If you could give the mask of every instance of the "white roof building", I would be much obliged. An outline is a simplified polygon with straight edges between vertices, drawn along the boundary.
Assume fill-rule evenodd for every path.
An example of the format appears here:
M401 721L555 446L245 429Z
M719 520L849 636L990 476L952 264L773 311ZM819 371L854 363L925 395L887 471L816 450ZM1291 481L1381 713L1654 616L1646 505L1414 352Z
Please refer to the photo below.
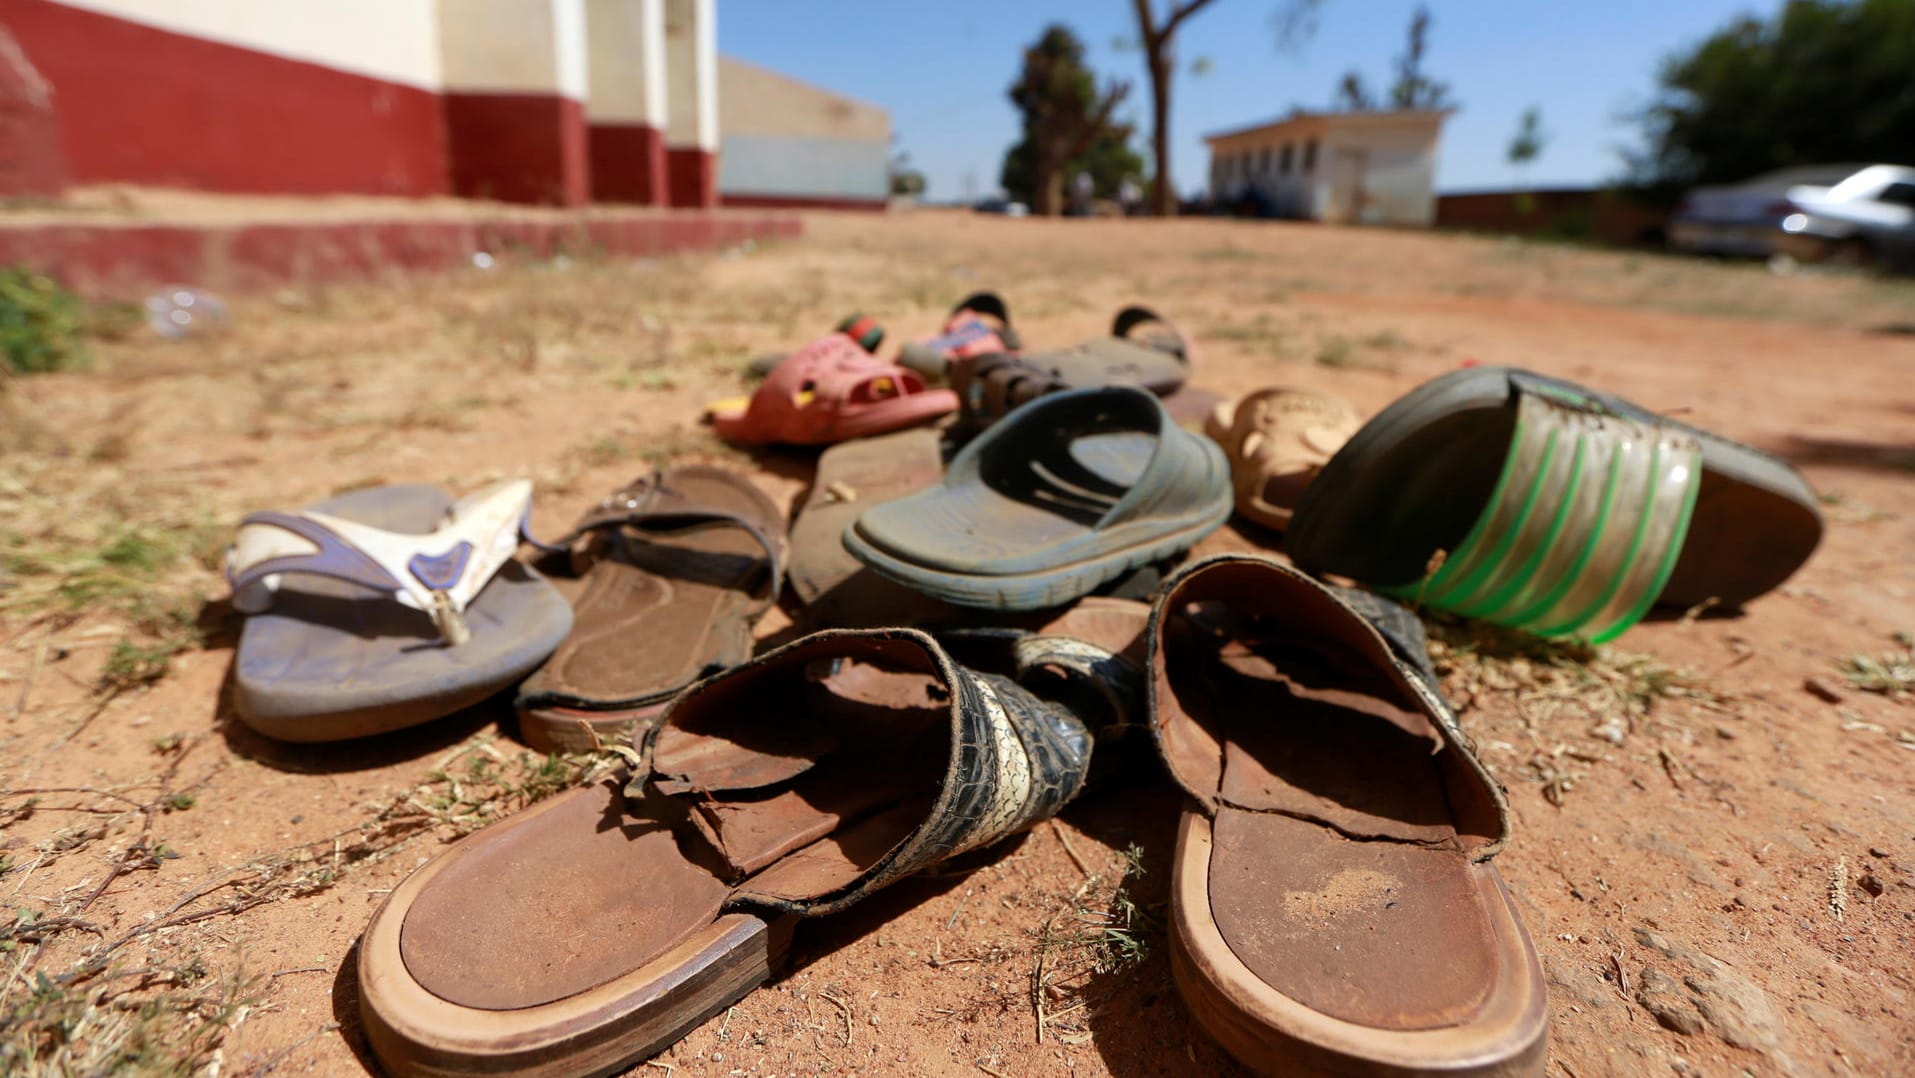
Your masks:
M1278 216L1349 223L1430 226L1435 216L1434 175L1441 127L1450 110L1414 110L1319 113L1297 112L1282 120L1206 136L1211 155L1209 194L1223 205L1254 199L1264 211Z

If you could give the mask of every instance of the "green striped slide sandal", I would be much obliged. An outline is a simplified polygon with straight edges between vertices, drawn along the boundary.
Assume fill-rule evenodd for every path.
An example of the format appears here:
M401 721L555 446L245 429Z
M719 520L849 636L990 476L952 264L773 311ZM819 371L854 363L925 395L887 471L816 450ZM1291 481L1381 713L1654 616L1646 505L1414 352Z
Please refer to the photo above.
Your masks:
M1285 545L1299 568L1354 578L1390 596L1542 635L1600 644L1619 636L1659 604L1684 607L1710 601L1732 609L1780 585L1810 557L1823 532L1814 494L1793 466L1750 447L1651 413L1626 401L1517 368L1473 368L1446 374L1416 389L1371 420L1334 456L1300 498Z

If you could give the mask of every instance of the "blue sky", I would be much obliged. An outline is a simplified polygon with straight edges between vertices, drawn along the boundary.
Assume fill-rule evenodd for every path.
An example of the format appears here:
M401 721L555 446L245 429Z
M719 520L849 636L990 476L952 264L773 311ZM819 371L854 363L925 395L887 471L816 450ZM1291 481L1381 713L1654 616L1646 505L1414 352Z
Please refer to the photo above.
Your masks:
M1053 20L1071 25L1086 42L1096 71L1134 84L1124 110L1137 125L1140 151L1148 144L1149 91L1140 53L1117 49L1118 39L1135 36L1130 0L883 0L724 0L719 6L719 50L888 109L899 144L929 179L929 198L947 200L994 190L1003 153L1017 135L1017 116L1004 94L1019 68L1022 50ZM1700 39L1740 14L1771 15L1783 0L1606 0L1600 4L1549 0L1432 0L1433 27L1425 71L1448 84L1461 109L1445 127L1436 184L1442 192L1509 185L1514 178L1504 152L1525 107L1538 105L1551 140L1525 179L1536 185L1596 183L1622 172L1618 148L1636 141L1625 113L1649 99L1660 58ZM1387 85L1394 58L1402 49L1414 0L1324 0L1316 36L1292 54L1276 51L1271 23L1275 0L1217 0L1180 30L1181 72L1172 91L1173 175L1180 190L1200 188L1208 171L1202 135L1274 117L1296 104L1326 107L1341 73L1355 67L1372 86ZM1209 72L1193 77L1187 68L1198 56L1209 59Z

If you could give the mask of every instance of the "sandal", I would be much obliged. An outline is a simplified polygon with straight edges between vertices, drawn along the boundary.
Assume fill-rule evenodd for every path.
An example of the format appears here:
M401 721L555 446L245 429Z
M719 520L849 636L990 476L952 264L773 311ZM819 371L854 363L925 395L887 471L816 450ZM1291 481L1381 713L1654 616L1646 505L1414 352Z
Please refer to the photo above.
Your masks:
M530 505L531 483L521 480L500 483L457 501L433 485L397 485L353 491L293 512L258 512L243 519L225 561L234 609L246 615L234 658L234 706L241 721L263 735L284 741L319 742L372 735L422 723L478 703L524 676L551 653L572 625L570 607L542 577L515 559Z
M718 435L730 442L752 444L779 442L803 445L825 444L896 430L937 418L956 409L958 400L948 389L929 390L920 375L874 358L846 334L834 333L802 348L779 364L750 397L712 403L706 411Z
M758 616L777 601L784 573L785 539L782 513L744 477L721 468L691 464L641 478L602 501L557 545L574 550L574 567L583 570L584 588L575 601L573 629L546 663L522 685L516 702L525 741L539 751L582 751L627 740L635 728L654 720L676 694L701 677L745 661L753 649L752 627Z
M1338 396L1305 389L1271 388L1218 404L1206 422L1205 433L1222 447L1231 463L1237 511L1254 522L1278 531L1288 526L1297 500L1331 457L1349 440L1362 423L1351 403Z
M844 534L844 545L855 557L885 577L957 605L1026 611L1066 603L1135 568L1180 554L1221 525L1231 511L1228 466L1214 442L1176 427L1158 399L1138 387L1111 387L1054 394L1028 404L972 441L954 458L941 482L930 489L865 510Z
M1226 554L1188 567L1168 582L1153 611L1148 643L1150 721L1162 760L1188 796L1172 864L1172 974L1194 1017L1227 1050L1260 1074L1541 1075L1545 1061L1546 995L1538 956L1509 891L1490 862L1507 840L1509 810L1436 689L1363 617L1329 588L1268 558Z
M1025 358L1060 381L1074 387L1118 385L1137 385L1163 397L1176 392L1188 379L1194 357L1194 347L1176 325L1150 308L1128 305L1115 316L1109 336L1092 339L1064 352L1027 353Z
M944 471L938 430L919 428L837 444L820 453L811 489L791 528L790 586L802 602L804 623L813 628L852 628L926 624L954 615L952 608L874 573L846 551L842 538L846 528L866 509L921 491L937 483Z
M990 354L1017 352L1022 343L1011 324L1007 303L995 292L979 292L967 297L954 306L939 336L925 341L907 343L900 351L897 363L929 379L944 379L952 362Z
M1350 577L1406 600L1550 637L1605 643L1640 621L1657 602L1682 608L1713 601L1732 608L1778 586L1807 560L1823 529L1814 493L1794 467L1745 445L1650 413L1634 404L1559 380L1512 368L1473 368L1445 374L1410 393L1370 421L1327 463L1299 500L1285 545L1298 567Z
M913 629L815 633L687 689L644 736L625 794L616 780L569 791L468 837L415 872L379 907L361 941L358 964L361 1010L373 1051L393 1075L605 1074L658 1051L762 982L783 958L795 918L837 913L903 877L1007 837L1055 814L1084 784L1091 735L1080 718L1003 678L959 667L933 638Z

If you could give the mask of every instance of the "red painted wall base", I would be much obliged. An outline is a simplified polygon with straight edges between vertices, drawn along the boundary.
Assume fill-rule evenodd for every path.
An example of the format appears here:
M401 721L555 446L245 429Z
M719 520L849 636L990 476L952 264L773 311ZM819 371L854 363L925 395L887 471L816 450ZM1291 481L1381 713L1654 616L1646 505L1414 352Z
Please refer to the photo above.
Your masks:
M69 183L69 169L62 144L58 119L53 108L52 88L29 61L13 37L0 25L0 198L51 197L63 191Z
M470 266L474 252L491 252L501 258L550 256L566 250L608 256L649 256L733 246L745 241L798 237L803 223L794 214L596 210L588 215L546 213L469 219L427 218L226 226L182 225L70 225L0 226L0 265L24 265L50 275L86 295L134 299L158 284L186 282L223 291L243 291L287 284L361 280L411 272L435 272Z
M696 148L671 147L667 151L667 165L669 192L669 205L676 207L691 207L710 208L718 205L717 179L717 157L715 153Z
M566 97L551 95L447 92L443 98L452 191L457 195L514 202L574 206L586 204L591 195L587 132L582 104Z
M721 204L727 207L779 209L809 209L884 212L889 208L888 200L778 195L736 194L727 192L720 195Z
M645 205L664 205L667 192L667 166L663 133L656 128L644 125L592 124L589 128L589 153L592 196L596 201Z
M280 194L366 193L414 196L445 193L447 172L440 98L429 91L169 31L47 0L0 0L0 19L51 86L65 152L75 183L113 182Z

